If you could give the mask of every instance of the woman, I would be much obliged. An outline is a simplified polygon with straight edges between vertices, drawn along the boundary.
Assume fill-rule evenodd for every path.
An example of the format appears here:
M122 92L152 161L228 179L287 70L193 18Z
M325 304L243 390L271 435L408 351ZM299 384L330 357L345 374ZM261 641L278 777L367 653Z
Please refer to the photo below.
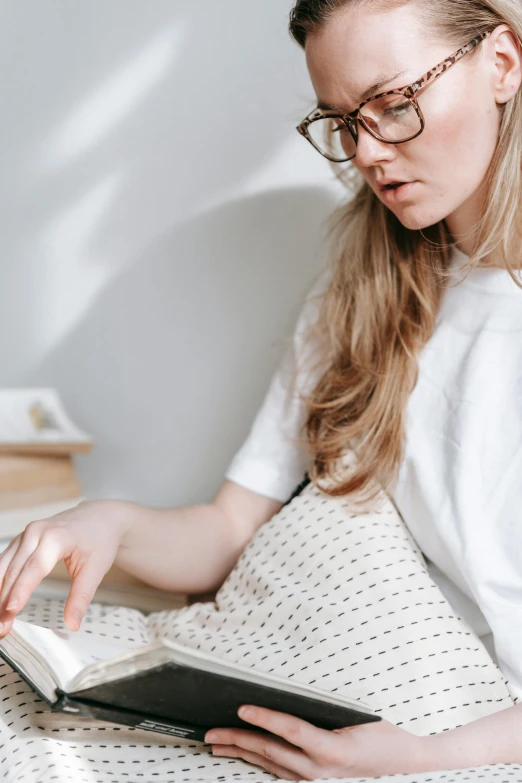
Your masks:
M353 473L343 476L329 493L359 495L370 503L369 481L376 477L391 495L430 563L432 575L480 635L492 634L498 663L522 698L522 632L519 619L522 602L521 461L522 290L515 270L522 266L519 221L522 106L520 97L522 16L518 0L440 0L436 3L375 0L299 0L291 14L290 32L304 49L319 107L298 128L320 152L355 177L356 196L336 214L336 248L320 309L307 303L297 328L293 350L275 377L247 441L234 459L217 495L211 504L170 510L154 510L119 501L88 502L55 517L31 523L0 558L2 636L40 581L62 557L74 579L64 614L69 627L77 629L101 578L113 562L153 585L175 591L198 593L218 588L255 531L278 511L306 470L319 486L348 445L359 457ZM389 774L521 761L522 704L439 735L418 738L386 721L328 733L289 716L254 708L245 719L282 737L278 740L248 731L214 730L207 735L216 753L245 759L287 779ZM472 268L465 280L456 267ZM296 371L294 389L288 371Z

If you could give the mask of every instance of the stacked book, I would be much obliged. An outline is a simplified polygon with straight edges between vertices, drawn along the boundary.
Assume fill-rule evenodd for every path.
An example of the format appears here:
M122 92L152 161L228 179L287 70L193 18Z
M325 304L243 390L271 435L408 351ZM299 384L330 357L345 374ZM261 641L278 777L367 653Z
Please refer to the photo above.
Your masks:
M75 425L68 415L56 390L47 388L0 389L0 552L32 521L47 518L72 508L84 499L74 462L74 454L87 454L92 448L93 442L90 436ZM97 602L129 606L146 612L179 607L187 604L187 598L152 588L114 566L105 577L95 596ZM62 561L42 583L38 593L47 597L67 597L71 580Z
M83 498L72 455L79 452L88 453L92 447L92 438L75 426L67 414L57 392L52 389L5 389L0 389L0 536L19 532L31 519L48 516L75 505Z

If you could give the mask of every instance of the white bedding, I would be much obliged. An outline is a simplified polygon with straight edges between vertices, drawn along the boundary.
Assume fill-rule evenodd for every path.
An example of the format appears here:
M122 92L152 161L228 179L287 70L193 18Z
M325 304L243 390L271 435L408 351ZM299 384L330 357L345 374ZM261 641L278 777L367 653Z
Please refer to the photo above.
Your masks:
M190 645L277 673L284 660L284 672L302 680L364 700L388 719L419 735L447 730L513 704L508 683L479 640L452 609L429 577L423 558L391 505L385 504L381 512L363 516L354 514L340 499L326 498L310 486L257 532L216 597L216 603L198 604L168 613L168 635ZM209 746L141 731L54 715L6 663L0 663L0 779L12 783L42 783L71 780L77 783L195 783L199 781L249 781L253 783L277 779L271 774L240 760L212 757ZM504 764L460 770L348 779L360 782L378 779L382 783L464 783L522 783L522 764ZM134 610L93 605L81 626L117 640ZM63 629L63 601L39 599L30 604L19 618ZM398 686L403 699L390 702L389 691Z

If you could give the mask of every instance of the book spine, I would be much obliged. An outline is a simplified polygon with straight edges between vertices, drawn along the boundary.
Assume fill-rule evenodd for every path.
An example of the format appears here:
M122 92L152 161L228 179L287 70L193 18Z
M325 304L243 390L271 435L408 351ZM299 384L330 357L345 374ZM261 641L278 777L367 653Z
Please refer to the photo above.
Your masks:
M197 726L168 718L156 717L133 711L116 708L96 702L72 698L62 690L57 690L58 700L51 706L52 712L61 712L88 718L95 719L117 724L191 740L203 742L205 734L210 727Z
M21 491L40 487L60 485L75 478L75 468L71 456L53 455L55 456L43 455L39 456L14 454L0 454L0 491L5 492Z
M0 491L0 510L5 511L16 509L21 509L66 500L72 500L79 497L82 493L82 489L75 477L60 484L56 484L15 491Z

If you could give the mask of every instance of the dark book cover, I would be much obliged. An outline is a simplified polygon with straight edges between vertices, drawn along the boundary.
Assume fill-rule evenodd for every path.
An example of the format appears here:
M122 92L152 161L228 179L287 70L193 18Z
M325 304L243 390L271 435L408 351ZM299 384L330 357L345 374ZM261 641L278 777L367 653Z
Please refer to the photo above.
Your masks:
M82 699L71 699L68 694L58 690L58 700L51 705L51 711L72 714L84 718L100 720L131 727L191 740L202 741L208 728L184 723L178 720L168 719L145 714L139 711L132 711ZM71 725L75 720L71 718Z
M101 710L110 710L111 716L102 719L162 732L161 726L168 727L163 732L202 740L207 729L221 727L258 729L240 719L236 712L241 704L251 704L294 715L326 730L381 720L379 716L345 706L341 706L318 700L312 697L290 693L269 685L251 683L232 676L213 673L171 661L142 672L67 694L60 693L60 700L54 708L72 712L71 707L79 707L81 713L101 718ZM147 722L156 724L159 728L151 729Z
M251 704L294 715L320 728L328 730L382 720L380 716L319 700L309 696L291 693L270 685L252 683L233 676L218 674L171 661L147 670L71 693L57 689L57 700L51 703L9 656L1 650L0 655L9 663L42 699L50 705L52 711L70 714L72 724L74 715L95 719L203 742L206 731L212 728L245 728L259 732L264 731L240 719L236 712L242 704Z

